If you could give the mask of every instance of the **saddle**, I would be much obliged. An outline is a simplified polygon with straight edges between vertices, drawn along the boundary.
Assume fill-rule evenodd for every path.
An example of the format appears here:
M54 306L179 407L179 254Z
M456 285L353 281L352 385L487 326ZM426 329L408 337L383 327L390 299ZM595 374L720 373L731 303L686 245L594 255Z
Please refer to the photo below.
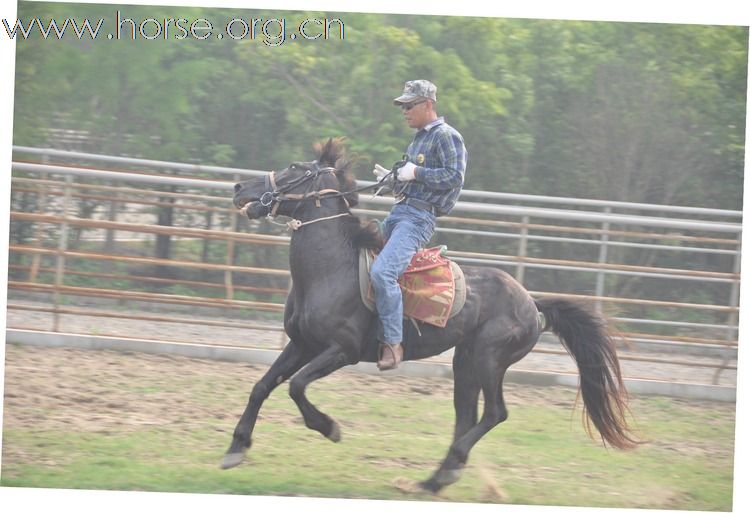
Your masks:
M448 319L458 314L464 306L466 298L466 286L463 272L457 264L443 256L444 246L418 250L399 281L403 296L404 310L405 317L443 328L447 323ZM359 280L361 297L368 309L375 312L374 294L369 279L371 266L378 255L371 250L361 248L359 262Z

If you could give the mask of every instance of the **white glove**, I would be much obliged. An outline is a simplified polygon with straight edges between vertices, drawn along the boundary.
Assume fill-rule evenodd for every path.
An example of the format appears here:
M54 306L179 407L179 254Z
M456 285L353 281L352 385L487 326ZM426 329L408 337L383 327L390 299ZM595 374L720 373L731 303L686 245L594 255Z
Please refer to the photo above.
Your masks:
M386 175L390 173L390 171L384 168L378 164L375 164L375 168L373 169L373 173L376 177L377 181L379 181L383 179Z
M405 165L398 169L397 173L397 179L400 181L412 181L416 179L416 170L417 166L411 162L407 162Z

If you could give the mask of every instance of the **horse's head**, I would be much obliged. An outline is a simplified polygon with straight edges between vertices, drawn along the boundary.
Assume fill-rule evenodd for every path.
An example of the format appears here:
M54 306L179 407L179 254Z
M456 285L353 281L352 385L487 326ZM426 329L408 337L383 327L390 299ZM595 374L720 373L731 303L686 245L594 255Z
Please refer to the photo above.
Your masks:
M290 215L292 209L313 193L320 190L324 187L323 182L331 182L323 176L332 174L336 171L330 167L323 167L316 161L311 162L296 162L279 171L273 171L263 177L249 180L236 184L233 202L236 207L244 210L249 218L253 219L268 215Z
M324 144L315 144L317 159L309 162L295 162L280 171L273 171L261 178L256 178L235 184L233 202L236 207L243 210L250 219L256 219L268 215L282 215L291 216L294 210L300 207L300 203L315 197L321 191L347 192L355 188L356 182L349 172L350 161L345 159L342 139L330 139ZM349 206L355 205L357 201L356 193L345 195Z

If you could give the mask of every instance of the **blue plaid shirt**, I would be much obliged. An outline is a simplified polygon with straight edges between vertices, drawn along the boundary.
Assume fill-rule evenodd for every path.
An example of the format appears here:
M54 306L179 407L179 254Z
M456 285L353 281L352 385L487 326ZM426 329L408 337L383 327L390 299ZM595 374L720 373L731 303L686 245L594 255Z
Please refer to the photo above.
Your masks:
M454 207L463 185L468 155L461 134L440 117L418 131L407 150L408 160L417 165L414 181L395 183L394 194L399 198L405 197L417 199L428 202L434 206L438 216L447 215Z

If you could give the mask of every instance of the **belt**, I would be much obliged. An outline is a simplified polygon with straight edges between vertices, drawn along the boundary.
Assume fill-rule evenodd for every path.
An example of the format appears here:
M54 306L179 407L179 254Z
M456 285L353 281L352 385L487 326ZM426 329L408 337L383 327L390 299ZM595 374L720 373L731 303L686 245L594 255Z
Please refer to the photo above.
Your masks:
M436 211L435 206L428 202L415 198L406 197L396 202L398 203L403 203L419 209L427 211L436 216Z

